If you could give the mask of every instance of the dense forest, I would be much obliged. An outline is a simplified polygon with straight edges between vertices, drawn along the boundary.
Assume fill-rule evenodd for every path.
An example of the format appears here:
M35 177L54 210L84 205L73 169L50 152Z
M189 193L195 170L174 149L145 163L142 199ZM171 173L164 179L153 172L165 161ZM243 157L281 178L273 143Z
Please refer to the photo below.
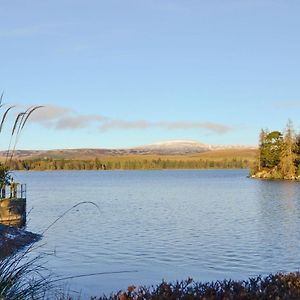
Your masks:
M120 159L116 157L111 159L101 159L97 158L93 160L87 160L47 159L39 159L13 160L11 163L11 169L16 170L132 170L155 169L220 169L245 168L249 168L251 164L250 160L239 158L233 158L229 159L225 158L220 160L198 159L193 160L177 159L176 160L160 158L155 159L137 158Z
M252 177L275 179L287 179L289 180L300 179L300 134L296 134L294 130L292 121L289 120L284 132L276 131L269 132L268 130L261 130L259 141L259 154L257 164L254 170L252 170Z

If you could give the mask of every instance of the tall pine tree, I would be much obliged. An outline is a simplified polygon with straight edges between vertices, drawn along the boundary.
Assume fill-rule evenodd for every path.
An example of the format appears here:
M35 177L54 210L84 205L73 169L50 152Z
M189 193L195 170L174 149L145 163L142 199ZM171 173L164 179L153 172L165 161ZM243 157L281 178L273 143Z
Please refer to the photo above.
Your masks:
M258 156L259 154L258 161L258 165L257 167L259 172L261 169L264 165L264 158L262 154L263 150L265 146L266 138L268 134L267 130L261 129L261 131L259 137L259 151Z
M291 120L289 120L286 129L281 148L280 155L279 169L282 174L283 179L294 179L296 174L296 167L295 165L297 157L296 153L296 139L293 127L293 124Z

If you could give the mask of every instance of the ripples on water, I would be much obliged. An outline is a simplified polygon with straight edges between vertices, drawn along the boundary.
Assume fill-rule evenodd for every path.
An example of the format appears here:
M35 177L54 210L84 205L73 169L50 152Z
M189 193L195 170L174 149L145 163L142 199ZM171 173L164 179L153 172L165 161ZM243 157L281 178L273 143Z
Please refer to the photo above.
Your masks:
M126 287L130 284L155 284L163 279L170 280L192 278L203 281L227 278L244 279L250 276L280 271L295 271L299 269L300 255L300 182L289 182L253 180L246 178L247 170L205 170L203 171L127 171L29 172L16 173L16 180L26 182L28 186L28 210L32 209L29 218L28 229L35 232L40 232L65 211L80 201L93 201L99 205L101 213L91 205L84 205L70 212L46 233L41 243L46 243L42 250L48 253L55 252L55 256L49 256L48 267L58 275L67 276L110 271L137 270L137 273L96 276L71 280L69 288L95 294L109 293Z

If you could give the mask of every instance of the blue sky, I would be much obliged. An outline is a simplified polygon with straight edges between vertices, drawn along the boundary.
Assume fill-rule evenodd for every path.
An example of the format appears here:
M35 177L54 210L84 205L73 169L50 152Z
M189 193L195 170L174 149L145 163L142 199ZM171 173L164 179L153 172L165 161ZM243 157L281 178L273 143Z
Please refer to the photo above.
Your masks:
M283 129L289 117L293 120L296 129L300 130L299 114L300 104L300 41L299 37L300 21L300 2L291 0L103 0L0 0L0 90L5 90L5 102L18 105L20 109L36 104L47 106L36 112L21 137L17 148L30 149L75 148L92 147L97 148L126 147L166 140L181 139L190 139L213 144L257 144L259 128ZM7 134L12 123L7 123L2 134L1 149L7 146Z

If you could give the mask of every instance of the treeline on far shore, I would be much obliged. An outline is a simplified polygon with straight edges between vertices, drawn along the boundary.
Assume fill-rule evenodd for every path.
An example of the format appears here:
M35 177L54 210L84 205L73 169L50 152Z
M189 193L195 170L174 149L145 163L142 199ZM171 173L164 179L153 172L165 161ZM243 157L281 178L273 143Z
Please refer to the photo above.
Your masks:
M40 170L38 171L46 170L132 170L165 169L241 169L250 168L253 164L252 160L241 158L222 159L218 160L202 159L191 159L187 160L181 159L166 159L162 158L154 159L149 158L131 159L109 159L105 160L96 158L92 160L82 160L60 159L37 159L15 160L11 161L11 170Z

